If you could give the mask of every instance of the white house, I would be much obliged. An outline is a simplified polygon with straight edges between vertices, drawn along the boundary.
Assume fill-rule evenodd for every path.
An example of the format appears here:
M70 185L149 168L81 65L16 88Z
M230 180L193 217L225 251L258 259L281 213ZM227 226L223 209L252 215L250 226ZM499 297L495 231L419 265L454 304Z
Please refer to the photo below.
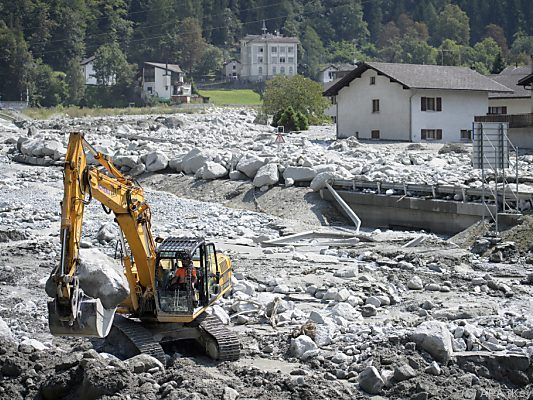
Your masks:
M494 75L490 75L491 79L511 89L513 93L489 93L489 105L487 114L491 115L512 114L523 114L533 112L532 107L532 100L531 91L518 84L518 82L532 72L530 66L521 66L517 67L513 66L504 69L500 74Z
M528 73L532 67L508 67L501 74L491 77L496 81L507 86L512 89L512 93L489 93L489 107L486 115L479 115L474 118L476 122L506 123L508 127L507 134L512 144L520 149L533 149L533 102L532 91L533 73Z
M475 115L484 114L488 108L488 92L512 92L510 89L468 68L462 67L366 62L360 64L324 92L324 96L332 96L336 106L337 138L353 136L364 139L377 139L418 142L423 141L433 141L452 142L470 139L472 123Z
M95 76L94 66L95 56L92 56L85 59L80 62L81 70L85 80L85 85L96 85L98 84L97 80ZM115 75L107 80L107 85L115 85L116 81Z
M238 60L232 59L225 62L223 67L224 69L224 77L229 80L236 80L239 78L241 71L241 64Z
M143 93L147 96L154 96L163 99L170 99L181 102L188 102L192 93L190 84L184 82L184 74L179 66L175 64L170 64L150 62L143 63L142 78L142 85Z
M335 80L335 74L338 70L338 67L332 64L329 64L321 69L318 74L318 81L322 83L327 83L331 82Z
M297 46L299 42L296 37L284 37L278 34L273 35L265 32L267 28L263 27L263 35L248 35L241 40L241 47L240 51L241 61L241 79L249 81L260 81L272 78L273 76L280 75L292 76L297 74Z

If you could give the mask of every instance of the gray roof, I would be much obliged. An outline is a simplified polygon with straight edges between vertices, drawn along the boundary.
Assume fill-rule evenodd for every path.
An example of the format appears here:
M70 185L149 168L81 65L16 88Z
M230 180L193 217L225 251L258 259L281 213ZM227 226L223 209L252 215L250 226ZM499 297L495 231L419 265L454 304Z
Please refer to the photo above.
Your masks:
M489 93L489 98L493 99L498 98L531 98L531 90L526 90L524 86L518 85L518 81L527 76L527 74L507 73L506 74L490 75L491 79L513 90L513 93Z
M93 56L83 59L80 63L81 65L85 65L95 60L95 56L93 54Z
M299 43L298 38L294 37L286 37L275 35L269 34L264 35L249 35L245 36L242 40L249 42L254 42L275 43Z
M527 66L509 66L502 70L499 75L522 75L524 76L529 74L533 72L531 64Z
M144 64L152 66L157 68L164 69L165 69L169 71L178 73L182 73L182 71L179 65L173 64L160 63L150 62L145 62Z
M484 92L512 92L512 90L477 72L466 67L427 65L407 64L372 62L365 62L360 64L324 93L327 96L336 95L344 87L348 85L353 80L360 77L362 73L369 69L372 69L407 88L428 89L457 90L486 91Z

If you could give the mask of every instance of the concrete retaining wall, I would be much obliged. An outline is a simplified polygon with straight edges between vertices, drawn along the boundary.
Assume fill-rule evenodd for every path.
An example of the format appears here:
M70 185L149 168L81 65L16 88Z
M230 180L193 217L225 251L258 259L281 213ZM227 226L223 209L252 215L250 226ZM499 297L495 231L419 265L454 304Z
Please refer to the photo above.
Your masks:
M391 196L343 191L336 191L358 215L362 221L362 227L417 229L423 229L430 232L453 235L465 229L482 218L484 209L488 217L488 212L482 204L476 203L466 203L454 201L405 197L395 195ZM342 211L327 189L321 191L321 197L334 203L337 208ZM494 212L494 206L491 206L491 211Z

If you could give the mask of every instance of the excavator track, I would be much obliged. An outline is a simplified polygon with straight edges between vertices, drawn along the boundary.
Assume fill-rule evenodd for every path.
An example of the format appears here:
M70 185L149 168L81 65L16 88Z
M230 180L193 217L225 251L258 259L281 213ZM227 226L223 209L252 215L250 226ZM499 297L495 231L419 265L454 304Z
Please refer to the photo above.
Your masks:
M216 346L217 350L217 356L215 358L220 361L235 361L239 359L240 355L240 343L236 334L224 326L222 322L217 317L212 315L208 315L204 313L204 314L197 318L200 328L210 336L206 340L212 340Z
M116 328L126 336L137 349L140 353L149 355L157 359L165 365L166 365L166 360L164 351L160 344L156 341L154 339L151 332L136 322L119 315L116 315L113 324Z

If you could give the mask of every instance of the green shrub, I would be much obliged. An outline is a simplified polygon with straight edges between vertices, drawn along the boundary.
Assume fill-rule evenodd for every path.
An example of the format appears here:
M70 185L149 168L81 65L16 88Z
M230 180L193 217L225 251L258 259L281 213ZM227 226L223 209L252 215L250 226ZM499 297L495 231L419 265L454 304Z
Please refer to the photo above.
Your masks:
M273 119L272 126L284 126L285 132L307 130L309 126L308 119L301 111L295 112L291 105L288 107L279 111L274 115Z

